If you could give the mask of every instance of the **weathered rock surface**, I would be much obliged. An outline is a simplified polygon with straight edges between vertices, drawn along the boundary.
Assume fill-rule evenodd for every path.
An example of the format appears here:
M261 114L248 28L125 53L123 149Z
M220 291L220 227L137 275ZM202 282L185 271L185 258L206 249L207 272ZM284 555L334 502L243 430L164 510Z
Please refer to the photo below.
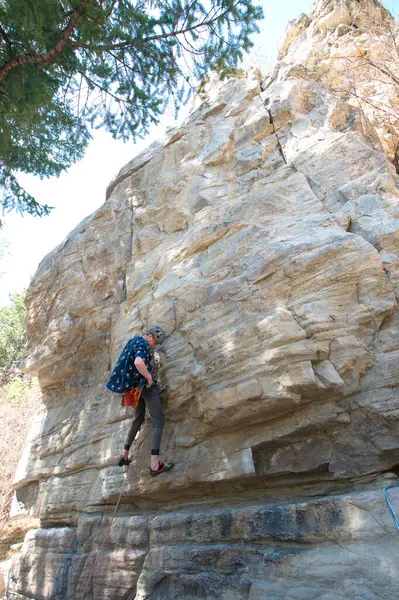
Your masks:
M303 49L316 28L324 45L340 26L334 1L318 2L312 15L294 23L288 33L275 74L264 83L256 71L220 82L213 75L196 100L196 108L184 123L125 166L109 187L107 201L42 262L29 290L29 370L40 377L47 411L35 423L16 477L17 499L42 520L42 529L29 533L19 558L13 562L8 594L9 599L151 599L291 600L374 599L395 597L399 559L394 547L397 532L381 491L399 466L398 319L399 179L376 139L360 126L356 109L344 104L319 77L301 77ZM170 474L152 479L147 471L151 427L147 422L135 441L133 465L127 473L115 466L131 417L105 388L110 369L127 339L153 322L162 323L169 333L162 358L166 417L162 454L178 464ZM344 13L353 4L348 0L339 3ZM390 491L399 508L399 492Z
M187 600L214 598L262 600L269 598L280 600L333 600L389 598L396 581L398 558L393 550L395 535L392 531L392 520L379 492L364 492L348 496L332 497L293 504L257 504L244 507L176 511L155 515L108 518L97 516L80 516L77 526L32 531L26 538L23 551L13 573L15 584L9 598L53 598L144 599L183 598Z

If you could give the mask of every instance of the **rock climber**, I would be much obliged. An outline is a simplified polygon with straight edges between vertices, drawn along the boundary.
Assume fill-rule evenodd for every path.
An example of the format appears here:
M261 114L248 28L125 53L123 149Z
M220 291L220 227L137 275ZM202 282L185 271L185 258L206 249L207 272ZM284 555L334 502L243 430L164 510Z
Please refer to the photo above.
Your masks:
M144 421L146 406L148 409L152 423L152 437L150 473L153 477L172 469L175 464L160 461L159 456L162 433L164 425L164 418L160 390L157 383L156 365L153 353L154 348L163 343L165 336L164 330L159 324L148 328L144 337L136 336L127 343L114 368L107 387L110 391L118 393L135 392L139 398L136 407L136 412L126 439L123 453L119 462L119 466L129 465L132 461L129 457L129 451L137 433ZM126 405L123 399L122 405Z

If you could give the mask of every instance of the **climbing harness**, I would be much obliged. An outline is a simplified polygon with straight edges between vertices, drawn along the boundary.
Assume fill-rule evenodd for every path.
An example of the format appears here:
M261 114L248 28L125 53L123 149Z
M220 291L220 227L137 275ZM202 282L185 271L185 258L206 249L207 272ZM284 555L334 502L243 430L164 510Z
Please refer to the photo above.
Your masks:
M390 500L388 495L387 490L394 488L398 488L399 484L394 484L396 485L391 485L384 488L384 493L385 499L389 507L393 517L396 526L399 531L399 521L396 515L396 513L394 508Z

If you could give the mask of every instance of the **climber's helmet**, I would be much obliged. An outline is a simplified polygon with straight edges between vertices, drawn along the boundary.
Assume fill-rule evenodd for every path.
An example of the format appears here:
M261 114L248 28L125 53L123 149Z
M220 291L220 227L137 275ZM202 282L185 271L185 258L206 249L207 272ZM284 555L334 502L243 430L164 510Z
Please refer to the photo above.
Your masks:
M157 344L162 344L165 338L165 333L164 329L160 326L158 325L154 325L147 329L147 335L152 335L154 340Z

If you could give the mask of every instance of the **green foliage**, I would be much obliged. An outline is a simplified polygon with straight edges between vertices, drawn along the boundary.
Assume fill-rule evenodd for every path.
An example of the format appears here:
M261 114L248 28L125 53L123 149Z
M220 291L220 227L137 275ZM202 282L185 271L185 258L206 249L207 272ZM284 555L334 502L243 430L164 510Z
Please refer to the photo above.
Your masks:
M90 128L105 127L114 137L125 140L146 134L151 123L157 123L169 101L173 102L176 111L189 95L193 85L212 69L228 72L251 46L250 36L258 30L257 22L262 16L261 7L253 6L250 0L143 0L0 0L0 185L4 189L0 200L5 210L18 210L40 215L48 213L49 207L40 205L19 186L14 174L17 170L45 177L59 174L81 157L90 138Z
M24 381L20 378L9 382L5 385L0 388L0 404L5 403L10 405L14 407L23 406L25 399L25 385Z
M7 382L14 373L22 361L24 356L26 336L26 309L24 303L24 294L15 294L11 299L11 306L3 306L0 310L0 386Z
M36 405L39 403L41 396L40 386L37 378L25 376L24 378L18 378L10 381L0 387L0 406L5 405L16 408L26 406L27 404Z

